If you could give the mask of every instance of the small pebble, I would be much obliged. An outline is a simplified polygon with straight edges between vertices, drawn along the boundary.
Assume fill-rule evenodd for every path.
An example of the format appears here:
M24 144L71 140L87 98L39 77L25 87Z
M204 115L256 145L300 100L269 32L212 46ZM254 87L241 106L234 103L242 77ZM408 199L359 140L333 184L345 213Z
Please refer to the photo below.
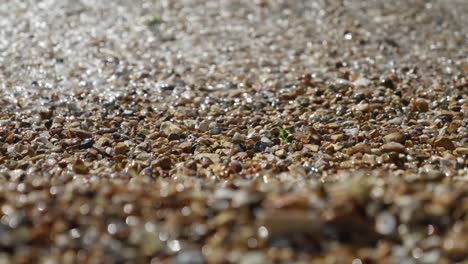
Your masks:
M405 139L405 135L404 134L399 132L394 132L396 133L391 133L383 137L383 141L386 143L395 142L400 143L404 143Z
M88 168L81 159L78 159L74 162L73 166L73 170L75 173L82 174L87 174L89 173L89 169Z
M377 232L383 235L390 235L395 231L397 226L397 222L394 216L391 214L387 212L383 212L376 216L376 227L375 227Z
M440 147L444 148L448 150L453 150L455 149L455 145L453 143L449 138L445 137L441 137L436 139L435 140L433 144L436 147Z
M429 104L427 100L420 98L417 99L413 101L413 105L415 109L416 110L420 112L427 112L429 109Z
M172 162L170 158L168 157L163 157L158 159L154 162L155 166L162 168L163 170L167 170L171 169L172 165Z
M399 143L393 142L389 142L391 143L387 143L381 146L381 151L385 153L391 152L404 153L406 149L405 146Z
M115 154L119 155L120 154L126 154L129 150L130 149L125 143L121 142L117 143L114 147Z

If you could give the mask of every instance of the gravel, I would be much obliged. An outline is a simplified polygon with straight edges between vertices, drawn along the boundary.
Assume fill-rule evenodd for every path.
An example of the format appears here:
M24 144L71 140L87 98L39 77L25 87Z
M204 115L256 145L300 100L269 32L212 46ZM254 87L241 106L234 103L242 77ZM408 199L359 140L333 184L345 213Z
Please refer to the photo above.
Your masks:
M149 263L460 263L468 258L468 76L468 3L463 0L332 1L240 0L185 0L179 1L3 0L0 5L0 252L0 263Z

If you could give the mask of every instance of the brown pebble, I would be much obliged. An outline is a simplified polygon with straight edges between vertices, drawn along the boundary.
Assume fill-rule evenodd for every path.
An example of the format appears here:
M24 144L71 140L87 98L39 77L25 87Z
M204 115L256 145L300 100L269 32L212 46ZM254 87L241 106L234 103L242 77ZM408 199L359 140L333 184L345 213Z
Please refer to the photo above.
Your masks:
M464 126L464 122L460 120L455 120L451 122L447 130L450 133L456 133L459 128Z
M288 100L293 100L300 95L304 94L305 90L303 87L299 87L294 90L289 92L284 93L280 95L281 99Z
M168 135L168 138L170 141L175 140L179 140L180 138L180 134L176 133L172 133Z
M396 133L391 133L387 135L382 138L385 143L395 142L400 143L404 143L405 141L405 136L404 134L399 132L394 132Z
M42 120L51 119L53 115L53 110L46 110L48 111L43 111L39 112L39 115Z
M387 143L381 146L381 151L385 153L392 152L404 153L406 148L402 144L394 142L389 142L391 143Z
M168 121L165 122L163 122L160 127L160 131L164 133L167 137L168 136L172 134L173 134L173 136L177 134L181 134L182 133L182 129L180 127L173 123Z
M78 159L74 162L73 166L73 170L75 173L82 174L87 174L89 173L89 169L88 168L81 159Z
M151 140L155 140L156 139L160 136L158 132L154 132L156 133L152 133L147 136L147 138Z
M120 154L125 154L129 151L129 147L124 143L122 142L120 142L115 146L114 147L115 154L119 155Z
M448 150L453 150L455 149L455 145L453 143L449 138L445 137L441 137L434 140L433 145L435 147L442 147Z
M318 145L308 144L304 144L304 146L303 147L308 150L313 152L317 152L318 151L320 147Z
M366 111L369 109L369 104L367 103L363 103L365 104L359 104L353 107L354 110L357 111L365 112Z
M364 143L359 143L352 147L346 150L346 151L348 155L352 155L356 153L370 153L371 151L371 147L368 145Z
M460 148L455 149L455 153L459 155L468 155L468 148L462 147L458 147Z
M109 146L111 142L112 141L108 138L103 136L104 137L100 137L96 142L96 145L101 146Z
M165 170L167 170L171 169L172 165L172 162L170 158L168 157L162 157L154 162L154 165L158 167L160 167Z
M189 170L196 171L197 169L197 163L194 161L192 160L190 161L185 164L185 168Z
M232 141L235 143L243 143L246 139L245 135L241 134L237 132L233 135Z
M188 142L184 142L179 145L179 146L182 151L182 152L187 153L191 153L193 149L192 144L193 143L186 141Z
M70 130L70 133L75 137L77 137L81 139L91 138L92 137L92 133L88 131L76 129L72 129L74 130Z
M234 161L236 160L232 161L231 161L229 165L229 170L233 172L237 173L241 171L242 171L242 164L238 161Z
M429 104L427 100L420 98L417 99L412 102L412 104L413 108L417 111L422 112L427 112L429 109Z
M113 158L113 160L117 162L117 163L121 163L123 160L127 159L127 156L126 155L118 154L119 155L114 155Z

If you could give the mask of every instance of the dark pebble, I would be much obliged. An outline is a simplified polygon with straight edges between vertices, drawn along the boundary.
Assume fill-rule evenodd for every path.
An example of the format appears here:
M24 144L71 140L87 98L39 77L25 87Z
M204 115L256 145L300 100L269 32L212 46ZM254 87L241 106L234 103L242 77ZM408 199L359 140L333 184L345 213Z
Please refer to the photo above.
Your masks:
M175 140L179 140L181 138L179 134L176 133L172 133L168 135L168 138L170 141Z
M172 165L172 162L170 158L168 157L163 157L155 161L155 165L158 167L160 167L164 170L168 170L171 169Z
M79 145L80 150L81 149L86 149L91 148L94 144L95 143L94 139L90 138L86 139Z
M383 79L380 82L381 85L387 88L393 89L397 88L396 87L394 83L391 79L387 78Z
M47 120L44 124L44 126L48 129L50 129L52 127L53 123L53 119L51 119Z
M259 141L255 143L253 147L253 151L255 152L259 152L266 151L264 150L268 147L268 143L261 141Z

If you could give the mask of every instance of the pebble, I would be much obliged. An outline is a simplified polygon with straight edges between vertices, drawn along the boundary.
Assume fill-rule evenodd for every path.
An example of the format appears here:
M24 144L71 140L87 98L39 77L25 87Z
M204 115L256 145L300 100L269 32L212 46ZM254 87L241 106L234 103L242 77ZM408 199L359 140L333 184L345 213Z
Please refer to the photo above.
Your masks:
M188 141L181 143L179 146L181 150L185 153L191 153L193 149L193 143L191 142Z
M371 81L363 77L360 77L354 81L353 84L356 86L367 86L371 84Z
M380 84L385 87L387 88L394 89L396 88L396 86L394 82L389 78L383 78L382 80L381 78Z
M201 153L197 154L193 157L197 160L200 160L204 158L207 158L212 161L211 162L215 163L219 163L220 161L220 156L218 154L212 153Z
M89 138L85 139L81 144L80 142L79 148L82 149L86 149L90 148L94 145L95 141L91 138Z
M348 155L352 155L356 153L371 153L371 147L368 145L364 143L359 143L354 146L346 150Z
M257 141L254 145L252 149L255 152L262 152L266 150L266 148L270 145L266 142L262 141Z
M222 130L219 128L218 127L210 129L210 134L213 135L217 135L221 134Z
M206 121L203 121L199 123L198 128L199 130L203 132L208 131L210 122Z
M234 172L237 173L241 172L242 170L242 164L238 161L234 161L236 160L232 161L231 161L229 165L229 169Z
M246 139L246 136L237 132L233 135L233 138L232 139L233 143L239 143L237 144L244 143Z
M181 135L177 133L171 133L167 136L168 140L172 141L175 140L179 140L181 137Z
M363 103L361 104L360 104L353 106L353 108L355 111L359 111L364 112L368 110L369 108L369 104L367 103Z
M92 137L92 133L88 131L76 129L72 129L74 130L70 130L71 134L81 139L85 139L90 138Z
M468 148L460 147L455 149L455 153L459 155L468 155Z
M427 112L429 109L429 104L427 100L421 98L417 98L417 99L413 101L413 107L414 107L416 111L423 112Z
M75 173L82 174L87 174L89 173L89 169L81 159L77 159L73 164L73 170Z
M172 160L168 157L162 157L158 159L153 163L158 167L160 167L164 170L168 170L171 169L172 165Z
M395 142L400 143L404 143L405 141L405 136L404 134L399 132L394 132L396 133L391 133L387 135L386 135L382 138L385 143Z
M453 143L449 138L445 137L440 137L436 139L435 139L433 143L434 146L436 147L440 147L444 148L448 150L453 150L455 149L455 145Z
M126 143L121 142L117 143L114 147L114 150L116 155L125 154L131 149L125 144Z
M280 150L275 151L275 155L280 158L285 158L286 156L286 151L284 149L280 149Z
M169 121L164 121L166 122L162 122L160 126L160 131L164 133L167 136L172 135L178 135L182 133L182 129L180 127Z
M405 146L399 143L393 142L389 142L391 143L387 143L381 146L380 150L384 153L395 152L400 153L404 153L406 149Z

